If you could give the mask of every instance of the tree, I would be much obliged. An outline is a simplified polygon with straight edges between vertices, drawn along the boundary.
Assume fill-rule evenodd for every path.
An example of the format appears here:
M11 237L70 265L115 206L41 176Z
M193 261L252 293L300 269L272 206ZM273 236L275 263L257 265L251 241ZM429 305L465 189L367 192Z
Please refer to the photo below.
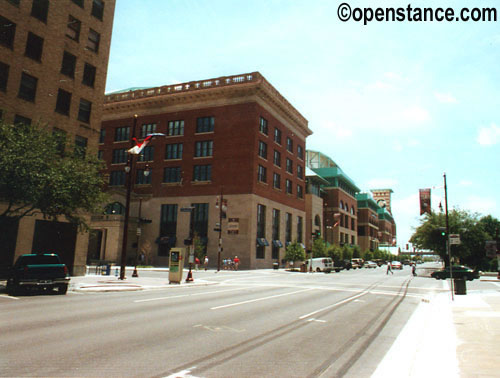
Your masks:
M27 125L10 125L0 122L0 189L0 200L5 206L0 207L0 222L10 218L19 218L40 213L45 219L56 220L61 216L83 228L88 227L82 214L99 211L106 198L102 190L104 182L100 173L104 164L92 154L83 155L81 149L70 152L63 151L66 144L65 137L58 133L53 133L39 126Z
M469 265L478 269L484 269L489 262L485 255L485 242L490 236L486 229L491 231L499 221L493 218L483 217L484 221L480 222L478 214L473 214L464 210L454 209L449 214L449 230L450 234L460 234L461 245L450 245L451 258L459 261L464 264ZM426 214L420 226L415 231L410 240L417 248L431 250L437 252L447 265L449 263L448 254L446 246L446 241L448 237L445 232L446 228L446 221L444 213L433 213Z
M313 253L313 257L323 257L327 256L327 250L326 245L323 239L318 238L313 241L312 252Z
M346 244L344 244L342 248L342 258L345 260L349 260L350 262L353 257L353 252L352 248L351 248Z
M285 256L285 260L290 261L304 261L306 258L305 252L301 245L296 241L295 241L288 245L286 249Z
M327 255L333 259L331 260L338 262L342 261L342 249L337 244L333 244L329 246L327 250Z

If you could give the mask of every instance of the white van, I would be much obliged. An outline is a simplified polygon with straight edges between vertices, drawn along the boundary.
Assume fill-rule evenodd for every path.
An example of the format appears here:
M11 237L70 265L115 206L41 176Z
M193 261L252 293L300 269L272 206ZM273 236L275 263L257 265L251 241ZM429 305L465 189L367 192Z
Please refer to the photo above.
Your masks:
M319 258L313 258L312 261L312 270L316 272L331 272L333 268L333 262L331 258L329 257L323 257ZM311 259L307 259L306 262L307 271L311 271L310 270Z

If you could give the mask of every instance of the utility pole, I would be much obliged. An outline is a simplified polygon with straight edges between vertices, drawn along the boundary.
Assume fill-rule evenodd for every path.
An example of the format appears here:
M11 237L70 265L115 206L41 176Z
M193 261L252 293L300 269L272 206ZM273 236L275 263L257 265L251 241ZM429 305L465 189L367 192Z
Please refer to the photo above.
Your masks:
M445 203L445 208L446 230L446 247L448 255L449 261L450 276L451 284L451 295L453 301L454 299L454 285L452 273L451 249L450 242L449 222L448 209L447 188L446 173L444 173L444 181Z
M223 209L224 204L223 195L223 188L221 185L221 191L219 207L219 234L218 253L217 270L219 273L220 269L221 260L222 244L222 229Z

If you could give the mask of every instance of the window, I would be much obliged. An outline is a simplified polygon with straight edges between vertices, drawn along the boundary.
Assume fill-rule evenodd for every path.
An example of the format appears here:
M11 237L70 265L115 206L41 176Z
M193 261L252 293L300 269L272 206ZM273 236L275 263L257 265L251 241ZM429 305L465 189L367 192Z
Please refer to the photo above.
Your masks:
M143 124L141 127L141 138L145 138L148 135L156 132L157 125L155 124L157 123L153 123L149 124Z
M106 133L106 129L102 129L100 130L99 143L102 144L103 144L105 139Z
M105 208L105 213L108 214L112 214L123 215L125 212L125 206L119 202L109 203Z
M103 17L104 7L104 2L101 0L93 0L92 3L91 15L98 19L102 21Z
M303 187L301 185L297 185L297 198L303 199Z
M112 171L110 174L110 178L109 185L112 186L123 186L125 183L125 171L121 170L119 171Z
M192 212L190 227L196 233L202 238L206 239L208 231L208 224L209 208L208 203L195 203L190 205L194 207L194 209Z
M292 185L292 181L288 179L286 179L286 193L288 194L292 194L293 192Z
M193 181L211 181L211 170L212 166L210 165L195 165L194 168L193 177Z
M266 135L268 135L268 124L267 120L261 117L260 116L260 121L259 130L260 132Z
M291 159L287 158L286 161L286 171L291 174L293 174L293 161Z
M293 153L293 140L289 137L287 137L287 150L292 153Z
M74 3L83 9L84 7L84 0L72 0L73 4Z
M91 111L92 103L89 101L84 99L80 99L80 103L78 115L78 120L88 123L90 122Z
M171 136L184 135L184 122L183 120L180 120L176 121L169 121L168 126L168 136Z
M76 56L65 51L64 52L61 67L61 73L69 77L74 78L76 63Z
M31 32L28 32L27 41L25 51L25 56L26 56L36 61L41 61L44 39Z
M303 160L304 156L303 150L302 146L298 145L297 148L297 154L300 159Z
M281 167L281 153L279 151L275 150L274 151L274 163L276 166Z
M61 114L65 115L69 115L71 100L71 98L72 94L62 89L59 89L57 99L55 111Z
M279 259L279 248L274 242L275 240L279 240L280 236L280 210L274 209L273 208L272 221L272 241L273 239L272 248L272 259Z
M305 178L304 177L303 171L303 167L299 165L297 165L297 177L301 179Z
M94 30L90 28L89 30L87 43L86 47L87 49L96 53L98 52L100 41L100 34Z
M297 216L297 241L298 243L302 243L303 241L303 219L301 216Z
M38 79L34 77L23 72L21 78L20 86L19 90L18 97L23 99L27 101L34 102L36 96L36 92Z
M257 207L257 238L265 238L266 212L266 206L258 204ZM265 257L265 246L257 244L256 253L256 258L260 259L264 259Z
M29 118L16 114L14 118L14 119L13 123L16 125L20 124L25 125L31 125L32 120Z
M181 182L181 171L180 167L165 167L164 170L163 182L166 183L174 183Z
M154 146L149 146L149 145L145 147L139 157L138 161L153 161L154 159Z
M152 172L148 169L137 169L136 174L136 178L135 183L139 185L150 185L152 180Z
M96 72L96 67L88 63L84 63L84 71L82 79L83 84L93 88L94 87Z
M77 135L75 137L75 147L74 152L75 156L81 157L85 157L86 151L87 146L88 142L87 138Z
M197 122L196 133L200 133L213 132L214 130L214 117L199 117L198 119L197 117Z
M77 41L78 43L80 34L81 26L81 21L70 15L68 17L68 21L66 31L66 36L73 40Z
M119 127L115 129L115 136L114 141L117 142L128 141L130 138L130 127L126 126L124 127Z
M104 150L98 150L97 154L97 158L100 160L104 160Z
M351 218L351 229L354 230L355 230L355 219L353 218Z
M291 242L292 240L292 214L290 213L285 213L285 241L287 244Z
M282 133L280 129L276 128L275 127L274 134L274 140L276 143L281 145L281 143Z
M49 0L33 0L33 3L31 12L31 16L35 17L36 18L45 23L47 22L48 11L49 5Z
M175 246L177 223L178 205L174 204L165 204L161 206L160 231L160 237L166 237L168 241L167 243L159 243L158 256L168 256L168 252L169 248Z
M281 179L279 174L275 173L273 175L273 187L277 189L281 189Z
M5 18L0 15L0 44L6 47L11 49L13 48L14 36L15 36L16 24L9 20L10 19Z
M267 144L261 141L259 141L259 145L258 154L259 156L265 159L267 159Z
M258 181L263 182L267 182L267 169L264 167L260 165L258 167Z
M0 62L0 91L6 92L7 88L8 79L10 66L2 62ZM1 19L0 21L1 23Z
M113 149L112 162L112 164L122 164L127 162L127 158L128 158L126 149Z
M180 159L182 159L183 146L182 142L177 144L168 144L166 145L165 154L165 160Z
M200 141L195 143L195 157L209 157L213 155L213 141Z
M18 8L20 4L20 0L6 0L9 2L13 5L17 6Z

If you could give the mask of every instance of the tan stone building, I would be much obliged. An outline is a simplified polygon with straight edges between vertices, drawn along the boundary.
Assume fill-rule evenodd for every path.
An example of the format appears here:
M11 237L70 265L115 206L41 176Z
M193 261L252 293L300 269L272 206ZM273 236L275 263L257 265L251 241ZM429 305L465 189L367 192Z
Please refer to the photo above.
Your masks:
M94 217L95 249L90 252L94 258L120 261L123 222L125 183L128 174L132 175L133 188L127 249L127 263L133 263L142 252L149 264L167 265L169 248L182 247L193 229L203 243L211 267L218 266L219 248L221 244L221 259L239 257L241 268L269 268L283 259L286 243L295 240L305 244L305 149L306 137L311 134L307 120L258 72L152 88L127 90L107 95L104 109L100 150L101 157L106 162L110 188L116 193L107 215ZM163 133L165 137L155 137L145 149L130 173L125 173L125 168L131 155L127 154L132 136L140 140L152 132ZM225 217L220 220L220 207L221 195L227 208ZM219 226L222 230L219 242Z
M5 0L0 2L0 118L9 123L28 123L46 125L55 132L65 134L74 145L89 153L96 153L99 135L115 4L115 0L63 0L59 1L39 0L35 1ZM0 263L11 263L17 255L34 251L58 251L75 276L83 273L86 260L89 234L79 232L66 222L50 223L34 217L25 218L18 222L13 222L8 233L0 234L0 243L8 247L2 255Z

